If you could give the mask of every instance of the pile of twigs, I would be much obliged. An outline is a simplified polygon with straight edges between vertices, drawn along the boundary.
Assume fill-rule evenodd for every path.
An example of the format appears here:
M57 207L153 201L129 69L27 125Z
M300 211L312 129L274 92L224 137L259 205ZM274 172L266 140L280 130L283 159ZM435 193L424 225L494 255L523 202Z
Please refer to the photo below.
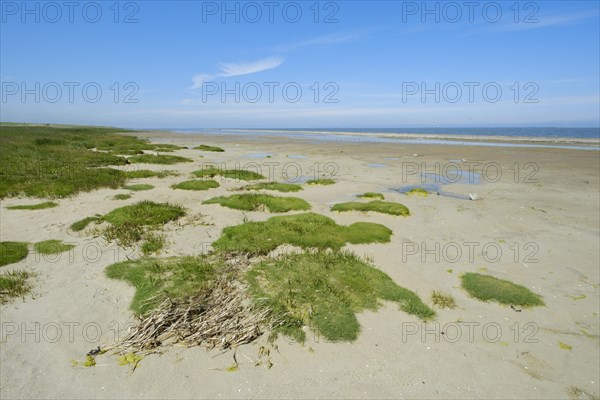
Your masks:
M208 290L186 299L174 300L167 298L127 336L122 342L112 348L122 351L151 351L163 346L177 344L187 346L203 346L210 349L215 348L225 349L252 342L272 328L274 322L269 309L255 307L249 297L246 286L239 278L252 262L245 255L230 255L226 261L228 267Z

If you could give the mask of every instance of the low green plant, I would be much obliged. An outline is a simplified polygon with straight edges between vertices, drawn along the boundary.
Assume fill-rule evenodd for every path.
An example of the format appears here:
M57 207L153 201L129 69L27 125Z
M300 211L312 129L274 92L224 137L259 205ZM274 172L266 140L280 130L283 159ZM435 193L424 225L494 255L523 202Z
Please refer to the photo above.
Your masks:
M109 278L125 280L137 289L129 308L139 317L146 315L150 312L166 298L177 299L196 294L208 288L211 281L215 276L215 271L219 269L222 264L220 258L212 256L152 259L151 258L124 262L111 265L106 268L106 274Z
M357 197L362 198L373 198L382 200L384 199L384 195L380 193L371 192L367 192L357 196Z
M348 226L338 225L330 218L314 213L299 214L273 217L265 221L244 223L240 225L228 227L224 229L221 237L212 244L214 249L226 251L239 251L252 254L266 254L283 244L289 244L308 249L329 249L338 250L347 243L357 244L370 243L388 243L393 232L388 228L379 224L363 222L358 222Z
M10 271L0 273L0 304L7 304L12 298L19 297L23 297L31 292L32 286L28 279L33 275L25 271Z
M526 307L541 306L545 304L540 296L532 292L527 288L509 281L496 278L492 276L476 273L465 273L461 278L463 288L472 296L483 301L493 301L507 305L514 305Z
M205 145L203 144L193 148L196 149L204 151L219 152L224 152L225 150L219 147L215 146Z
M306 184L311 185L331 185L336 183L336 181L332 179L324 178L320 179L314 179L306 181Z
M154 186L149 184L135 184L131 185L126 185L122 187L125 189L135 191L141 191L150 190L154 188Z
M178 183L171 186L171 188L175 189L190 190L201 191L220 187L219 183L213 180L190 180Z
M401 216L409 216L409 211L407 207L399 203L388 202L376 200L367 203L357 202L351 202L335 204L330 210L335 211L343 212L350 211L355 211L368 212L370 211L387 214Z
M441 292L437 291L433 291L431 295L431 299L434 306L441 308L447 308L452 309L456 307L455 299L451 295Z
M179 156L171 155L162 155L142 154L144 155L133 156L127 159L129 162L134 163L156 164L167 165L171 165L179 163L188 162L193 162L193 160L188 158Z
M59 206L58 205L58 203L52 202L45 202L41 203L32 205L21 205L11 206L5 207L9 210L35 210L51 208Z
M14 242L7 241L3 242L0 242L0 267L18 262L26 258L29 250L28 248L28 244L24 242Z
M405 193L408 195L417 195L425 197L429 196L428 195L428 191L422 188L414 188Z
M352 341L357 339L361 327L355 314L367 310L376 311L381 305L381 300L397 302L401 310L425 320L431 319L435 314L415 293L394 283L391 278L368 262L349 252L316 252L284 255L277 258L264 261L251 269L247 275L253 297L255 302L268 308L284 321L275 329L275 333L282 333L303 342L306 334L301 328L306 324L330 341Z
M72 244L64 243L60 240L48 240L40 242L34 244L34 248L37 253L42 254L56 254L68 251L76 246Z
M159 178L163 178L171 176L177 176L180 174L176 171L172 171L168 170L162 171L140 170L133 170L131 171L126 171L124 172L127 179L133 179L152 178L154 177Z
M200 170L196 171L195 170L192 174L197 177L201 178L210 177L221 176L232 179L249 181L256 180L265 179L265 177L257 172L244 170L235 169L231 169L227 170L216 168L208 168L206 167Z
M221 196L206 200L202 204L219 204L226 207L248 211L257 211L265 209L271 212L285 212L293 210L306 210L310 209L310 205L303 199L292 197L279 197L266 194L256 194L237 194L226 197Z
M132 197L131 196L130 194L118 194L113 197L114 200L126 200Z
M98 216L88 217L74 223L70 226L70 229L76 232L82 231L84 229L92 222L100 222L100 216L96 215Z
M297 192L303 190L301 186L296 184L283 183L275 182L263 182L255 184L247 185L240 188L240 190L269 190L283 192Z
M147 255L159 253L164 247L166 243L166 238L164 234L160 234L152 232L149 233L144 236L144 242L141 247L141 249L144 255Z

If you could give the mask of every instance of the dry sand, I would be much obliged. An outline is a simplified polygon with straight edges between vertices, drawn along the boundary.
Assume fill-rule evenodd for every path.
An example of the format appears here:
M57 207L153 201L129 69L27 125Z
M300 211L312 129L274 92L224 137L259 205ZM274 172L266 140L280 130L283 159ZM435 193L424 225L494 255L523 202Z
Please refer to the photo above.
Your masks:
M36 271L34 296L1 306L0 398L530 398L599 397L600 356L599 337L599 170L600 152L553 149L377 144L323 143L292 139L174 135L153 132L139 135L160 142L173 142L193 146L203 143L224 146L225 154L180 149L176 154L193 158L196 162L171 166L134 166L151 169L178 169L183 176L139 181L157 186L153 190L133 193L131 200L115 201L111 197L126 190L100 190L59 201L59 208L34 211L9 211L5 206L38 203L36 199L8 199L1 202L0 240L34 242L56 238L78 245L73 252L51 257L32 253L24 260L1 269ZM83 218L144 199L175 202L189 208L191 216L202 212L206 225L194 220L184 227L173 224L165 227L170 243L164 256L205 252L224 227L242 222L244 213L215 205L200 205L204 199L229 193L246 182L221 181L221 188L203 192L172 190L169 185L182 181L203 162L225 163L227 169L253 162L261 165L266 175L272 167L277 181L283 181L282 170L292 179L299 167L305 177L334 171L338 183L331 186L309 186L295 195L310 201L314 212L325 214L344 224L360 221L378 222L392 228L394 233L391 243L347 246L361 255L367 255L400 285L415 291L429 304L432 289L451 293L459 306L453 310L437 310L437 319L424 327L419 320L386 303L379 311L359 314L362 331L355 343L327 343L312 334L304 345L278 339L278 350L271 349L272 368L254 365L262 342L237 349L238 372L225 372L233 362L232 353L179 348L144 358L133 373L129 366L118 366L114 356L99 356L95 367L72 366L72 360L83 360L90 349L113 342L118 332L134 322L128 307L135 290L125 282L105 278L105 266L139 254L127 252L94 237L69 231L69 225ZM483 272L524 285L542 296L547 306L516 312L511 308L470 298L460 287L459 275L466 271ZM487 169L479 185L449 184L443 190L464 196L474 192L481 198L476 201L433 195L423 197L403 195L392 190L420 182L420 172L450 172L450 159L482 163L473 165L475 173ZM385 193L386 199L407 205L413 214L408 218L369 213L331 213L328 207L368 191ZM272 215L260 212L246 213L250 220L264 220ZM272 158L248 158L259 153L270 153Z

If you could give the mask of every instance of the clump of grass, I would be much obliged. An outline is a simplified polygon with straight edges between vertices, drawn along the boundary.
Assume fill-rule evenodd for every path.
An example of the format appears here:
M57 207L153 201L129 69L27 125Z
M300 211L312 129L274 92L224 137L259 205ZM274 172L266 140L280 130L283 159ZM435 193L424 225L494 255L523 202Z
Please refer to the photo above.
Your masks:
M7 241L3 242L0 242L0 267L6 265L15 263L25 259L28 253L28 244L23 242L12 242Z
M127 179L132 179L151 178L155 177L159 178L163 178L171 176L178 176L179 172L167 170L163 171L139 170L135 170L133 171L126 171L124 172Z
M248 181L255 180L265 179L265 177L257 172L237 169L231 169L227 170L211 167L213 168L204 168L200 170L192 172L192 174L200 178L220 176L227 178L239 180L244 180Z
M331 185L336 183L336 181L332 179L324 178L320 179L314 179L306 181L306 184L311 185Z
M59 206L58 205L58 204L54 202L42 202L44 203L40 203L32 205L22 205L10 206L6 207L7 209L12 210L35 210L51 208Z
M205 257L168 258L164 259L144 259L119 263L111 265L106 268L106 274L109 278L125 280L137 289L129 308L138 316L144 316L154 309L166 296L172 299L180 299L195 294L208 287L210 280L214 278L217 259Z
M410 214L408 208L400 203L388 202L376 200L367 203L357 202L351 202L335 204L330 210L335 211L343 212L350 211L357 211L368 212L370 211L387 214L401 216L407 216Z
M285 212L293 210L306 210L310 209L310 205L303 199L292 197L279 197L266 194L237 194L226 197L220 196L204 201L203 204L219 204L226 207L248 211L257 211L265 209L271 212Z
M542 306L544 303L540 296L532 292L527 288L523 286L515 284L509 281L496 278L492 276L476 273L466 273L461 277L463 288L472 296L483 301L495 301L501 304L510 305L516 305L525 307Z
M357 197L362 198L373 198L382 200L384 199L384 195L380 193L371 192L367 192L357 196Z
M256 302L273 310L274 314L283 316L283 323L277 328L275 333L282 333L301 341L305 339L304 325L308 325L330 341L354 341L360 332L360 325L355 314L365 310L377 310L381 305L380 300L393 301L399 304L401 310L427 320L435 315L434 311L424 304L414 292L396 285L389 276L351 253L343 252L320 252L284 255L278 258L265 261L251 269L247 275L251 292Z
M452 309L456 307L455 299L451 295L443 293L444 292L433 291L431 295L431 299L434 306L441 308L447 308Z
M428 195L428 191L422 188L414 188L405 193L408 195L417 195L425 197L429 196Z
M330 218L314 213L301 214L273 217L265 221L257 222L247 222L240 225L225 228L221 237L212 244L214 249L228 251L238 251L257 255L266 254L283 244L289 244L308 249L329 249L338 250L347 243L357 244L370 243L388 243L393 232L388 228L379 224L362 222L358 222L348 226L338 225Z
M219 152L224 152L225 150L219 147L215 146L205 145L203 144L193 148L196 149L204 151Z
M297 192L303 190L301 186L296 184L283 183L275 182L264 182L260 183L243 186L240 190L270 190L282 192Z
M199 191L206 190L219 187L219 183L213 180L189 180L170 186L174 189L191 190Z
M31 291L32 286L29 282L29 278L33 275L25 271L12 271L0 273L0 304L7 304L12 298L19 297L23 297Z
M64 243L60 240L48 240L40 242L34 244L34 248L37 253L42 254L56 254L68 251L76 246L72 244Z
M152 232L145 235L145 240L141 247L141 249L144 255L147 255L159 253L164 247L166 243L166 238L164 234L159 234Z
M92 222L97 222L101 221L99 216L94 216L92 217L87 217L81 220L74 223L70 226L70 229L76 232L82 231L84 229Z
M125 179L123 172L112 168L104 168L113 165L125 165L128 161L111 153L91 151L95 148L108 147L109 143L117 147L125 144L134 146L148 146L147 142L131 136L120 135L124 130L109 128L87 127L60 127L2 124L2 134L0 138L0 158L2 162L0 173L0 198L24 195L28 196L53 198L70 196L78 193L105 187L116 188L123 184Z
M141 191L150 190L154 188L154 186L149 184L135 184L131 185L126 185L122 187L125 189L135 191Z
M167 165L171 165L179 163L188 162L193 162L193 160L188 158L179 156L171 155L162 155L142 154L144 155L133 156L127 159L129 162L134 163L156 164Z
M114 200L126 200L132 197L131 196L130 194L118 194L113 197Z

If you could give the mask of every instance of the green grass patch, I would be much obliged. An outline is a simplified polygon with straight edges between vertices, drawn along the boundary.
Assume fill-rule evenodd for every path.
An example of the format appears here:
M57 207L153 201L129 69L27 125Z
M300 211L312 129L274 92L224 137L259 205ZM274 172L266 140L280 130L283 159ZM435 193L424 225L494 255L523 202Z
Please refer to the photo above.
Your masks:
M149 184L135 184L131 185L126 185L122 187L125 189L135 191L141 191L150 190L154 188L154 186Z
M40 203L32 205L22 205L10 206L6 207L7 209L12 210L35 210L51 208L59 206L58 205L58 203L52 202L42 202L44 203Z
M351 202L335 204L330 210L335 211L343 212L350 211L354 211L369 212L369 211L387 214L399 216L409 216L409 211L407 207L399 203L388 202L376 200L367 203L357 202Z
M405 193L408 195L417 195L425 197L427 197L429 193L425 189L421 188L414 188Z
M394 283L390 277L350 252L323 252L286 255L265 261L251 269L247 274L251 292L256 302L264 305L273 310L275 314L283 316L285 322L276 329L275 333L282 333L303 342L306 336L301 326L308 325L330 341L355 341L361 329L355 314L367 310L376 311L381 305L381 300L397 302L401 310L426 320L431 319L435 314L415 293Z
M441 292L433 291L431 295L431 299L434 306L441 308L447 308L452 309L456 307L455 299L451 295Z
M7 304L12 298L19 297L23 297L31 291L32 287L28 279L33 275L25 271L12 271L0 273L0 304Z
M113 197L114 200L126 200L132 197L131 196L130 194L118 194Z
M360 198L378 199L382 200L384 199L384 195L380 193L371 192L367 192L356 196Z
M15 263L25 259L28 253L28 244L24 242L12 242L7 241L3 242L0 242L0 267L6 265Z
M70 196L78 193L104 188L117 188L125 182L124 173L108 166L125 165L128 161L111 153L91 151L95 148L127 146L148 146L147 142L131 136L120 135L124 130L113 128L85 127L67 127L2 124L0 139L0 157L2 164L0 171L0 198L19 196L46 197L53 198Z
M294 184L274 182L263 182L261 183L253 184L244 186L239 190L269 190L283 192L297 192L303 189L300 185Z
M151 232L145 236L145 240L141 247L141 249L144 255L156 254L160 252L165 246L166 242L166 238L164 234L160 234Z
M483 301L495 301L501 304L510 305L516 305L525 307L542 306L544 303L540 296L534 293L527 288L509 281L496 278L492 276L476 273L466 273L461 277L463 288L472 296Z
M213 248L218 250L247 252L253 254L266 254L283 244L289 244L308 249L331 249L338 250L347 243L357 244L370 243L388 243L393 232L388 228L379 224L363 222L358 222L348 226L338 225L330 218L314 213L299 214L273 217L266 221L256 222L249 222L239 225L225 228L220 238L213 243Z
M34 244L34 248L37 253L42 254L56 254L65 252L73 249L76 245L64 243L60 240L47 240L40 242Z
M202 144L194 148L195 149L204 151L219 152L224 152L225 150L219 147L215 146L206 145Z
M197 177L202 178L208 177L212 178L216 176L221 176L232 179L249 181L256 180L265 179L265 177L257 172L244 170L233 169L227 170L216 168L205 168L193 172L192 174Z
M179 163L188 162L193 162L193 160L188 158L179 156L171 155L160 155L145 154L141 155L135 156L128 158L128 161L132 163L158 164L165 165L171 165Z
M178 176L179 174L178 172L169 170L163 171L139 170L132 171L126 171L124 172L127 179L132 179L151 178L155 177L160 178L165 178L171 176Z
M219 187L219 183L213 180L189 180L170 186L174 189L190 190L201 191Z
M311 185L332 185L336 183L336 181L332 179L327 179L314 179L306 181L306 184Z
M76 232L82 231L84 229L92 222L100 222L100 218L99 216L95 216L93 217L87 217L81 220L74 223L70 226L70 229Z
M151 259L144 259L119 263L111 265L106 268L106 274L109 278L125 280L137 289L129 308L138 316L145 316L166 298L176 299L196 294L208 288L221 262L219 258L204 256L198 257Z
M270 212L285 212L295 210L310 210L310 205L305 200L293 197L279 197L266 194L256 194L237 194L226 197L221 196L206 200L201 204L219 204L226 207L236 209L248 211L258 211L267 210Z

